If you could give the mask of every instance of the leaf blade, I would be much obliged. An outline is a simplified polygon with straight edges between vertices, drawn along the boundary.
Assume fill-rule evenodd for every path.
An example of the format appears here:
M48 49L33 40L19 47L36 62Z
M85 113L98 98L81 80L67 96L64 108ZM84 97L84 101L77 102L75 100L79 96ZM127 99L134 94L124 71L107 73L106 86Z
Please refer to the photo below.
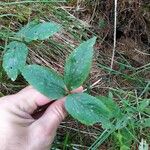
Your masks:
M48 22L38 23L37 21L33 21L29 23L20 30L16 35L17 37L22 38L27 42L30 42L34 40L43 40L47 39L52 36L57 32L60 31L61 27L59 24L52 22Z
M3 57L3 67L7 74L9 78L11 78L12 81L15 81L21 69L22 68L23 68L26 62L26 58L28 53L28 49L26 45L23 43L16 41L12 41L14 42L8 43L10 44L6 46L6 51Z
M29 66L24 66L26 67L22 70L22 74L23 76L29 84L31 84L33 87L46 96L52 99L57 99L65 96L66 94L65 85L62 78L59 74L55 72L51 69L37 65L27 65Z
M91 96L85 93L77 93L79 94L75 94L67 96L67 98L65 102L65 107L69 114L82 123L88 125L92 125L98 122L101 122L102 124L107 126L109 123L110 113L106 106L100 101L94 97Z
M103 96L98 96L97 98L102 102L104 103L111 113L111 116L115 118L122 118L122 113L118 105L117 104L112 98Z
M93 51L93 47L96 41L96 37L94 37L80 44L69 56L66 61L65 66L64 80L68 89L71 90L72 90L78 87L83 84L83 83L87 77L90 72L91 67L92 63Z

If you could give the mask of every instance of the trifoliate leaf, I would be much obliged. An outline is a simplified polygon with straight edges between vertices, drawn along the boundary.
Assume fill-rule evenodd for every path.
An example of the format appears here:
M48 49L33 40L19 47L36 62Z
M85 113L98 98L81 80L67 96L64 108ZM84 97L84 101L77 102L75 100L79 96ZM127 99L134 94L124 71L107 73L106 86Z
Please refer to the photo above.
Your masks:
M23 39L27 42L30 42L34 40L44 40L55 34L56 32L60 31L61 27L59 24L52 22L48 22L38 23L37 21L33 21L29 23L19 31L16 35L18 37Z
M109 120L109 119L111 115L109 109L99 100L94 97L91 96L85 93L81 93L77 94L68 95L65 103L65 107L69 114L73 116L74 118L78 120L82 123L88 125L92 125L98 122L101 122L103 126L108 127L110 123Z
M68 89L71 90L72 90L78 87L83 84L83 83L87 77L90 71L91 66L92 62L93 52L93 47L96 41L96 37L94 37L84 42L77 47L69 56L66 61L65 67L64 80Z
M28 53L28 49L26 45L23 43L15 41L14 41L10 43L8 43L10 44L6 46L6 51L3 57L3 66L4 70L8 73L7 74L12 81L15 81L17 77L20 72L20 68L21 70L24 66L26 62L26 58Z
M65 85L63 80L61 76L57 73L53 71L53 70L46 67L44 67L37 65L28 65L27 67L26 65L22 71L22 74L24 78L25 78L27 82L40 92L51 99L57 99L62 97L66 95Z

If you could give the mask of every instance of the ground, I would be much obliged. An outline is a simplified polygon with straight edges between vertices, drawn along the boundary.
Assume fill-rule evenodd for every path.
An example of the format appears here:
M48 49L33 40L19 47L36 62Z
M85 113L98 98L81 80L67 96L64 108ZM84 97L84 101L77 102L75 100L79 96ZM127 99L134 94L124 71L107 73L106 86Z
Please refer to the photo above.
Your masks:
M63 74L64 62L65 59L69 54L79 43L92 37L97 35L97 41L95 46L94 57L92 68L89 78L86 81L83 86L88 89L88 93L97 96L101 95L106 96L112 94L114 99L125 113L129 116L131 115L137 122L133 124L129 124L124 128L112 132L102 130L100 123L93 126L85 126L74 120L70 116L60 125L57 136L52 149L61 149L65 150L70 149L78 150L85 149L103 149L138 149L138 146L143 138L147 143L150 143L150 136L149 132L150 122L148 127L137 126L138 121L145 119L150 118L150 112L145 112L141 114L136 112L132 113L125 107L124 106L125 101L130 108L137 108L138 104L147 99L150 101L150 33L150 4L147 0L131 1L126 0L118 1L117 9L116 46L114 59L112 59L113 44L114 38L113 34L114 30L114 2L110 0L106 1L102 0L66 0L66 2L50 2L50 0L26 1L21 1L17 0L11 1L0 1L0 82L0 96L15 93L27 85L21 76L14 82L9 79L2 67L2 57L7 43L13 40L13 33L18 31L23 26L32 20L49 21L54 21L62 25L63 29L60 33L57 33L54 37L42 42L40 41L29 44L30 50L28 61L29 64L35 63L54 68L57 71ZM150 109L150 105L146 105L145 109ZM111 69L111 63L113 60L113 66ZM128 130L131 134L125 134ZM129 147L125 147L129 141ZM94 83L98 83L95 85L91 87Z

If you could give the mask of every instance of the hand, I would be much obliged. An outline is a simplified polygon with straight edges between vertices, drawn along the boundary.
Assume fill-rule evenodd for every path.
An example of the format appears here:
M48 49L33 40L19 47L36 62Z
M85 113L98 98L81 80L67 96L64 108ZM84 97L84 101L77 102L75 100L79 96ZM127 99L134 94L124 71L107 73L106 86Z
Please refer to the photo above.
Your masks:
M48 106L48 107L42 115L42 116L37 119L34 119L38 117L38 113L34 113L40 106L44 106L45 104L49 104L50 100L46 97L41 94L33 88L30 86L22 90L18 93L13 95L7 96L0 98L0 149L3 150L49 150L54 138L56 134L56 131L59 125L66 115L66 112L64 106L65 98L63 98L54 102ZM82 92L83 88L79 86L79 88L73 91L74 92Z

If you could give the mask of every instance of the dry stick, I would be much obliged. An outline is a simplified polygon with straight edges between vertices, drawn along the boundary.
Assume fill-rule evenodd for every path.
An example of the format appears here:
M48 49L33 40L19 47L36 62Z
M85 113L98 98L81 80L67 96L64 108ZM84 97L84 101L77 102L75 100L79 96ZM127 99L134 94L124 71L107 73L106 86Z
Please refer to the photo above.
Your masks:
M85 134L87 134L94 137L95 138L99 135L95 133L86 132L88 131L79 130L75 128L70 127L63 125L59 125L59 128L65 128L75 131Z
M89 88L92 88L102 80L102 78L100 78L100 79L93 83ZM87 89L84 89L83 92L87 91Z
M117 20L117 0L113 1L115 2L114 13L114 40L113 49L111 61L111 70L113 67L114 59L116 47L116 34Z

